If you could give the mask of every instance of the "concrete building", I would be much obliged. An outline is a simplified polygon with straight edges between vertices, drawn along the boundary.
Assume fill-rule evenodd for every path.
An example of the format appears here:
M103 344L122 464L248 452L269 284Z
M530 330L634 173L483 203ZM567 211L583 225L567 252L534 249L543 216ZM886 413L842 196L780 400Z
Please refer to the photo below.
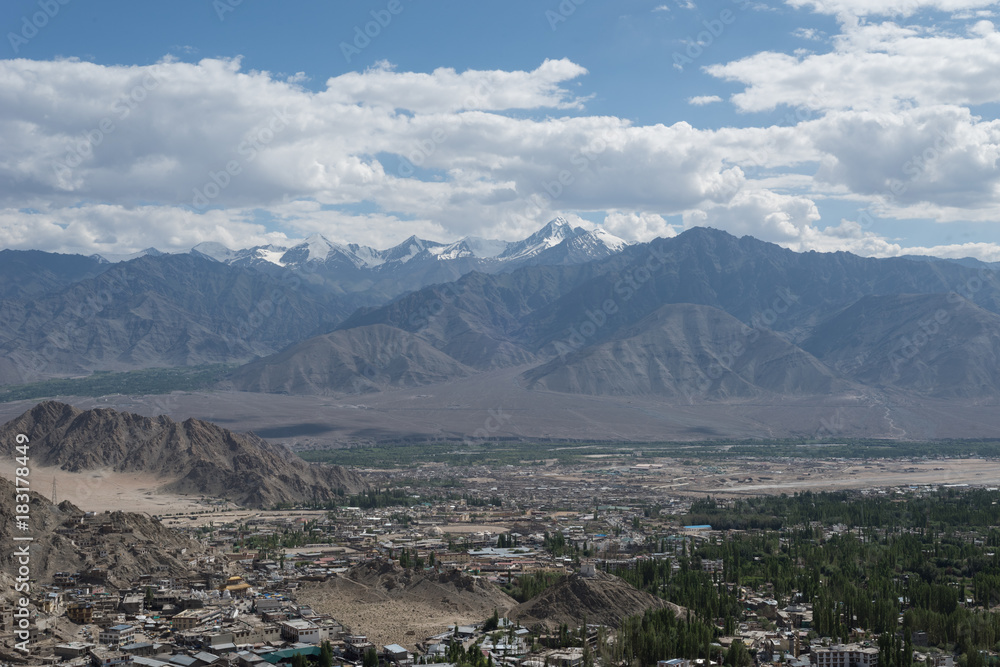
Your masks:
M878 649L873 647L863 647L857 644L848 644L846 645L836 645L826 648L822 647L814 649L811 654L811 662L818 667L878 667Z
M74 641L61 644L55 646L54 651L55 655L61 658L67 659L72 658L76 658L87 655L90 648L94 647L93 643L79 642Z
M383 655L387 663L391 663L399 667L412 667L413 663L413 656L405 648L398 644L390 644L384 646Z
M99 634L99 643L111 647L117 647L124 644L129 644L133 642L135 633L135 629L132 625L126 624L118 624L101 630Z
M281 637L287 641L310 644L319 644L321 640L320 628L315 624L309 621L302 619L293 619L281 623Z

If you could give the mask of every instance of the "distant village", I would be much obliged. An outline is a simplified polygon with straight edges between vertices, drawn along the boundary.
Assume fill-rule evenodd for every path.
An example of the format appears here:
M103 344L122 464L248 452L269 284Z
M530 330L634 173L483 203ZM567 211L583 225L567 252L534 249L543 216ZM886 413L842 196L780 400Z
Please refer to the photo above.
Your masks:
M373 642L366 627L354 627L338 614L337 603L321 610L301 600L302 587L346 577L359 566L400 567L432 574L455 572L502 588L539 573L593 577L603 571L636 567L648 561L671 561L676 571L681 556L705 541L724 541L728 534L709 525L683 525L690 500L681 496L661 498L667 519L652 517L626 492L644 472L636 466L631 481L609 482L597 494L572 481L538 486L523 478L511 486L499 481L471 497L426 501L412 488L407 505L367 508L346 506L328 510L284 508L267 511L233 511L220 505L201 512L155 517L158 523L196 538L199 548L163 547L188 568L185 577L170 573L167 564L139 574L125 586L113 586L109 579L121 550L155 551L158 546L132 542L112 513L82 513L56 531L93 556L95 565L83 571L61 571L33 587L32 654L27 660L13 651L13 606L0 608L0 637L4 664L175 667L354 664L363 667L402 667L430 663L453 664L455 653L482 655L488 665L540 667L590 667L601 660L596 650L600 636L613 642L616 628L586 622L586 609L576 623L559 630L506 617L503 610L422 636L408 635ZM755 664L797 667L877 667L879 651L868 634L859 628L846 643L814 632L812 603L794 598L776 599L770 584L737 587L744 613L730 633L717 639L722 655L735 640L746 646ZM953 667L953 655L920 652L919 636L914 647L928 667ZM691 667L708 662L663 655L657 667ZM705 572L722 571L722 561L702 559L695 565Z

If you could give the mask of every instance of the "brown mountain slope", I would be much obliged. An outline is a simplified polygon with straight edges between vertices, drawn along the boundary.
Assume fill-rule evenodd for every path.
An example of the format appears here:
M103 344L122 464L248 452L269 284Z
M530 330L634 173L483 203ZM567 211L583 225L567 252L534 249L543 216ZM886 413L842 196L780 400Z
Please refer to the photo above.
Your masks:
M679 615L684 609L648 593L636 589L618 577L598 570L594 577L585 577L578 574L573 574L524 603L515 606L508 614L510 618L528 627L542 627L551 631L564 623L573 628L585 623L617 627L626 617L641 613L650 608L673 608Z
M245 361L272 353L315 332L328 330L353 310L358 300L351 295L324 293L287 276L270 276L262 272L228 266L196 256L170 254L144 257L116 264L98 275L68 284L63 288L33 297L19 290L20 298L0 298L0 355L15 372L0 374L0 384L75 375L94 370L124 370ZM52 263L65 264L65 258Z
M339 491L354 492L365 486L356 474L338 466L309 465L283 448L271 444L252 434L237 434L210 423L191 418L180 424L163 415L154 419L107 409L82 410L57 402L44 402L0 427L0 440L10 452L15 434L22 433L30 437L32 461L37 465L56 466L75 472L104 468L122 472L144 472L159 475L164 481L164 491L210 495L229 499L244 505L257 507L314 499L331 500Z
M564 348L567 353L523 374L522 379L528 388L591 395L659 395L692 399L747 398L769 394L828 394L846 389L850 384L839 379L819 361L771 331L750 328L722 310L696 304L667 304L606 342L569 352L573 340L567 339Z
M251 363L238 369L230 378L231 385L240 390L289 394L365 393L391 387L415 387L467 376L475 372L434 347L418 336L390 326L378 324L337 331L312 338L292 346L278 354Z

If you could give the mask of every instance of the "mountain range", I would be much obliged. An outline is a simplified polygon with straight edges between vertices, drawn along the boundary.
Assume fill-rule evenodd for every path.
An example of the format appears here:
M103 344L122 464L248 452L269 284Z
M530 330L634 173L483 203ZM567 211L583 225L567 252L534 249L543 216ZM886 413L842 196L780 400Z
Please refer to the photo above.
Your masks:
M20 282L0 297L0 378L5 384L92 371L223 362L242 364L218 388L250 392L347 396L439 385L501 373L521 391L587 397L653 397L680 404L750 401L776 405L789 398L874 396L984 404L1000 398L1000 294L995 265L975 261L928 258L866 258L847 253L799 253L755 239L701 227L648 243L626 244L599 230L590 233L557 219L527 239L512 243L469 238L448 245L413 238L385 251L315 237L293 248L259 248L237 251L203 244L187 255L149 255L112 265L95 258L3 252L0 273ZM35 265L38 280L23 277Z
M556 218L530 236L519 241L507 241L468 236L450 243L444 243L411 236L396 246L382 250L354 243L341 244L330 241L320 234L314 234L298 244L290 247L267 245L232 251L220 243L208 242L196 245L189 253L230 265L245 266L263 266L269 264L281 267L312 265L331 269L376 270L380 272L392 272L407 264L425 262L449 263L458 260L471 260L465 264L479 268L505 265L510 268L534 261L544 264L560 263L556 258L573 263L606 257L617 252L629 243L599 228L589 231L572 225L563 218ZM164 254L153 247L131 255L93 255L92 259L105 263L135 259L141 256L160 256Z
M607 259L572 265L530 266L499 274L471 273L452 283L425 287L377 308L361 308L321 339L309 339L239 369L231 378L234 389L296 393L355 393L439 382L508 367L525 366L517 381L525 389L597 396L654 395L684 401L775 399L781 397L855 395L876 391L928 397L985 400L999 397L1000 293L993 269L968 267L959 262L863 258L847 253L797 253L748 237L740 239L716 230L692 229L677 237L629 246ZM337 371L325 374L320 358Z
M338 245L317 235L292 248L261 247L232 251L217 244L201 244L186 254L167 254L151 249L114 263L103 257L3 250L0 256L0 386L53 378L84 375L95 370L113 371L220 363L242 363L277 352L295 342L329 331L360 307L378 306L403 293L434 283L453 280L471 271L500 272L535 263L577 264L614 255L627 244L601 230L589 232L557 218L523 241L509 242L469 238L447 244L413 238L384 251L352 244Z

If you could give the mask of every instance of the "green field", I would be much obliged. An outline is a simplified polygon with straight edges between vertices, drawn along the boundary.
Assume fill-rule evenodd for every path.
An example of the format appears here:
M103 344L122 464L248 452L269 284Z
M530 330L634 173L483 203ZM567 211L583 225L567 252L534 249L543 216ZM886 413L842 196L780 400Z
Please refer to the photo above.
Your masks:
M939 458L1000 457L1000 440L952 440L906 443L882 440L789 440L767 441L760 440L738 441L720 440L689 443L668 442L652 443L613 443L609 442L549 443L533 441L512 441L464 443L453 441L398 441L336 449L298 451L304 460L360 467L406 467L429 463L441 463L449 465L528 465L553 460L563 463L605 462L616 459L638 463L647 458L668 457L703 461L708 460L804 458L809 459Z
M190 391L209 387L217 383L237 366L233 364L219 364L186 367L147 369L125 372L110 372L98 371L89 376L82 378L52 380L0 388L0 402L45 398L57 396L102 396L112 394L131 394L152 395L169 393L173 391Z

